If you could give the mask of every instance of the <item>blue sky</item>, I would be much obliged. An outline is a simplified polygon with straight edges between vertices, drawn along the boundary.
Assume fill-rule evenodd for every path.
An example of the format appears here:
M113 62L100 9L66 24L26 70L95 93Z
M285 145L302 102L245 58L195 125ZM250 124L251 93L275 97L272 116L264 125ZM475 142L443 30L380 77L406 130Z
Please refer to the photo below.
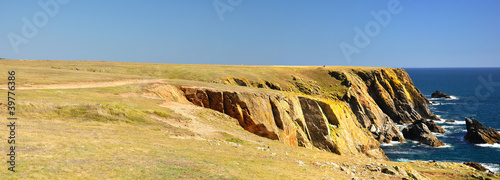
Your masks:
M440 1L406 0L355 1L349 0L319 0L315 1L281 0L196 0L134 1L130 0L108 1L87 0L83 1L60 0L18 1L0 0L0 24L0 57L16 59L83 60L96 60L132 62L210 64L283 65L342 65L365 66L406 67L500 67L500 1L492 0L477 1L469 0L444 0ZM38 3L50 5L45 8ZM378 14L378 20L372 13Z

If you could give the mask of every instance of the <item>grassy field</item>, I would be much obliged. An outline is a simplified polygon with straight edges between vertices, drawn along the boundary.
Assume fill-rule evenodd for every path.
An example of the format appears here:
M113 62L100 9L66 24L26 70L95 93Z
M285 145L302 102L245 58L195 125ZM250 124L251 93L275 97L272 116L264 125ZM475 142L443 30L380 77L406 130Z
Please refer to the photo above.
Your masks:
M0 72L6 72L9 70L17 70L21 85L27 86L41 84L50 84L71 83L84 81L88 82L105 81L112 81L120 79L133 79L140 78L153 79L157 78L166 79L172 79L224 83L226 79L237 78L249 82L261 83L270 82L277 85L284 90L303 93L318 88L323 91L315 94L329 96L332 91L332 96L342 95L346 92L347 88L341 84L342 82L332 77L324 78L329 71L350 71L353 69L362 70L373 69L373 67L351 67L329 66L325 67L319 66L251 66L235 65L173 64L133 63L109 62L81 61L66 61L26 60L22 61L14 60L0 60L1 63ZM7 82L0 82L1 85ZM299 78L294 80L295 77Z
M29 87L33 85L86 83L138 79L168 79L163 83L136 83L112 87L80 88L70 85L66 88L50 89L16 89L18 118L16 136L16 173L9 172L7 163L0 163L0 179L350 179L355 176L365 179L393 179L397 177L366 170L366 164L383 164L387 166L410 167L433 179L468 179L474 170L458 164L444 163L439 166L426 162L413 162L399 163L387 161L381 161L360 157L341 156L319 150L288 146L279 142L260 137L243 130L235 119L212 110L165 100L159 97L152 89L158 84L185 84L252 91L273 91L238 86L206 83L229 76L242 77L251 80L270 79L285 86L292 74L316 81L320 84L329 82L340 83L330 79L323 80L315 73L325 73L329 70L348 70L348 67L282 67L244 66L151 64L103 62L27 61L0 60L0 70L7 77L7 70L16 70L18 86ZM9 146L5 141L8 137L8 130L5 125L0 131L1 147L5 153ZM0 110L0 119L5 120L7 115L4 96ZM6 96L7 91L0 88L0 94ZM7 161L8 156L1 156L3 162ZM5 86L7 81L0 81L0 86Z

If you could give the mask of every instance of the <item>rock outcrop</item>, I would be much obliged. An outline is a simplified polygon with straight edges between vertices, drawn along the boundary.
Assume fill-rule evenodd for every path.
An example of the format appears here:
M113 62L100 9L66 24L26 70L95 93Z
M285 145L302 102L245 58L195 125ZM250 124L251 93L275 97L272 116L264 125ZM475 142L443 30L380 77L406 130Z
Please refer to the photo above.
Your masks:
M424 119L422 119L418 121L421 121L428 127L431 132L440 133L445 133L445 131L442 127L438 125L433 121L432 120L430 121Z
M490 127L489 129L484 127L478 120L474 119L475 118L470 119L466 117L465 119L466 123L467 133L464 138L470 142L470 143L477 144L482 144L487 143L489 144L500 143L500 133Z
M224 90L212 88L180 86L179 88L186 100L196 105L216 110L235 118L244 129L260 136L281 141L294 146L314 147L339 154L363 154L373 157L385 159L386 157L379 147L379 142L405 141L405 137L400 132L396 124L411 123L420 119L439 119L427 109L429 102L414 85L408 74L403 69L383 68L349 68L317 69L305 70L295 67L293 71L285 71L291 74L264 75L269 79L260 79L258 73L248 76L235 78L232 74L209 82L268 89L274 89L258 91L254 89ZM436 146L441 145L430 138L428 142ZM441 132L439 128L429 125L435 132ZM286 77L291 79L282 79Z
M477 170L481 171L485 172L483 171L487 171L489 170L480 164L475 162L464 162L464 164L474 168Z
M228 115L236 119L241 126L246 130L260 136L280 141L290 145L310 148L314 147L323 150L343 155L344 154L358 155L363 154L373 158L382 159L387 159L380 147L379 142L375 140L369 132L361 126L347 104L344 102L336 100L323 100L310 97L293 95L285 92L259 92L240 90L236 91L232 90L223 90L201 87L192 87L182 86L178 88L184 94L186 99L196 105L212 109Z
M433 93L431 95L432 98L451 98L451 96L442 92L438 90Z
M363 127L368 129L379 142L384 142L388 143L391 141L398 141L402 142L405 141L403 135L399 132L399 128L395 124L391 118L382 110L370 93L370 88L375 82L367 80L370 83L366 83L359 76L352 74L348 76L351 82L351 86L346 94L343 98L344 101L348 102L352 110L355 114L359 122Z
M407 127L405 127L402 131L405 138L410 139L416 140L424 144L431 145L429 146L437 147L445 145L442 141L438 140L436 136L431 133L431 132L424 121L416 121L411 125Z
M413 122L422 118L433 119L439 119L435 115L431 113L428 107L429 102L414 85L407 73L401 69L380 69L369 71L354 70L350 73L345 73L352 85L348 92L343 99L348 102L358 118L361 124L372 132L375 138L381 142L399 141L401 142L405 140L399 131L399 128L395 126L395 123L403 124Z
M426 99L414 85L408 74L403 69L385 68L335 68L336 70L321 69L317 69L313 72L304 72L305 75L293 73L289 75L290 79L280 81L281 83L273 82L261 79L247 80L243 78L223 77L223 81L215 80L213 82L260 88L273 89L292 92L327 99L339 99L347 103L361 125L372 133L374 138L381 142L399 141L403 142L405 139L399 130L395 123L403 124L412 122L421 118L432 119L438 119L427 107L430 102ZM280 88L273 88L267 84L281 84ZM288 82L288 84L283 84L283 81ZM325 83L330 85L325 87ZM299 70L295 72L303 72Z
M381 109L386 114L395 122L401 124L413 122L422 118L431 119L439 119L433 114L432 114L428 108L429 101L420 92L414 85L408 74L402 69L380 69L382 70L366 71L356 71L355 73L363 80L365 85L368 87L367 91Z

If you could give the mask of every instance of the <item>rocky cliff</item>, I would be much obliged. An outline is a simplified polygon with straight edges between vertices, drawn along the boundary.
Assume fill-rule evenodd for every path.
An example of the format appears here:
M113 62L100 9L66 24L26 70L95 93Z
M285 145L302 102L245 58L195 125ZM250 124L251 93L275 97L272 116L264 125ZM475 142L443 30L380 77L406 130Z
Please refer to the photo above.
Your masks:
M339 154L346 154L355 155L362 154L379 159L386 159L383 151L379 148L379 144L376 140L372 138L371 134L358 123L355 116L345 102L330 100L323 100L305 96L299 96L284 92L269 92L235 91L222 90L200 87L193 87L181 86L179 88L185 96L187 100L196 105L216 110L235 118L244 129L257 135L280 141L293 146L301 146L309 148L315 148Z
M433 119L438 119L428 108L428 101L414 85L408 74L403 69L379 69L381 70L365 71L354 70L349 73L344 72L350 81L352 85L343 99L350 104L352 109L356 114L361 124L372 132L375 138L381 142L398 141L405 141L404 137L400 133L394 123L403 124L413 122L422 118Z
M244 129L258 135L283 142L290 145L311 148L315 148L340 154L361 154L380 159L387 159L380 147L378 142L406 141L395 123L410 123L422 118L431 119L438 119L430 111L427 106L429 102L414 85L407 73L403 69L380 68L345 68L335 70L326 70L318 69L313 76L309 74L296 72L289 75L288 84L283 84L283 79L279 82L274 82L270 80L251 81L241 77L224 77L222 81L213 80L213 82L260 88L274 89L257 91L252 88L233 90L224 90L210 87L190 86L178 86L174 88L178 90L177 94L193 104L215 110L235 118ZM329 87L324 85L330 83Z

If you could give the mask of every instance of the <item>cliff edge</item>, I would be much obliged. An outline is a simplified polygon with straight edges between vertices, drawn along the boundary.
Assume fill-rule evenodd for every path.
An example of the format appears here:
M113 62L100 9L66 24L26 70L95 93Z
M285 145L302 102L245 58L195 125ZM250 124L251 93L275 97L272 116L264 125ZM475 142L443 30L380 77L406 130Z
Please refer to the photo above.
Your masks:
M228 115L236 119L244 129L257 135L282 142L294 146L302 146L308 148L316 148L338 154L363 155L379 159L387 159L380 147L380 142L405 141L396 124L410 123L422 118L437 119L430 111L427 106L429 102L414 85L408 74L403 69L381 68L354 68L345 67L338 69L318 68L298 69L285 75L277 74L275 78L264 79L241 76L237 77L223 77L210 82L250 87L233 89L229 88L216 88L203 86L183 85L173 88L179 90L174 94L179 94L188 101L198 106L212 109ZM270 75L263 73L262 78ZM279 77L289 77L284 79Z

